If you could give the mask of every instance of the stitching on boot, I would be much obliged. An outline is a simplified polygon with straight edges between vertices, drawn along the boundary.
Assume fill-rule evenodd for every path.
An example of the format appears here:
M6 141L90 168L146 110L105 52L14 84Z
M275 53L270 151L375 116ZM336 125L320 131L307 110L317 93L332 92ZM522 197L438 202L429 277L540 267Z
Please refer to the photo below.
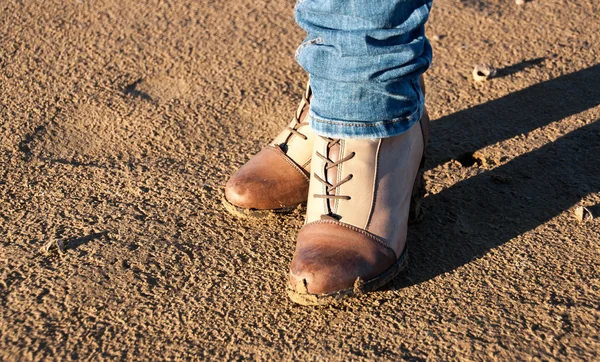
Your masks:
M398 257L393 249L386 244L382 239L374 235L367 231L354 226L349 224L344 223L339 221L325 220L317 220L306 224L306 226L314 224L329 224L338 225L359 233L371 239L376 242L376 244L384 248L385 251L393 256L396 261Z
M344 158L345 154L346 146L346 141L342 139L339 144L340 148L339 155L339 159L340 159ZM344 166L343 162L337 166L337 180L342 180L342 177ZM333 200L333 204L332 211L335 215L336 214L339 208L340 202L340 200L335 199L337 200ZM336 194L341 194L341 186L335 190Z
M289 164L308 181L310 181L309 177L306 175L306 171L305 171L298 166L294 161L290 159L291 158L284 153L283 152L279 147L275 146L267 146L267 147L272 149L282 158Z
M382 144L384 140L383 139L379 141L377 148L375 160L375 173L373 182L372 199L369 214L366 223L365 228L367 231L370 226L372 218L376 204L378 190L377 186L377 180L379 173L379 161Z

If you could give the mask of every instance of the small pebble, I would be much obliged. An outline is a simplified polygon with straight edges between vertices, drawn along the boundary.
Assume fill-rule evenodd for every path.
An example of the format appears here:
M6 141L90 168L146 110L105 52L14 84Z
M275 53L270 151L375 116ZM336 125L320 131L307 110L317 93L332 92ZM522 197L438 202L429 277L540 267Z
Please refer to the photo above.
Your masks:
M515 0L515 3L518 5L523 5L525 4L525 0Z
M483 82L488 80L496 75L497 70L494 68L488 65L483 64L479 64L474 67L472 74L473 78L476 82Z
M66 245L64 239L59 239L55 240L51 240L46 243L41 249L41 251L46 253L50 253L54 251L59 251L57 252L62 253L65 251Z
M591 210L586 207L584 207L580 206L575 209L575 213L576 219L580 222L587 222L593 220L594 216L591 211Z

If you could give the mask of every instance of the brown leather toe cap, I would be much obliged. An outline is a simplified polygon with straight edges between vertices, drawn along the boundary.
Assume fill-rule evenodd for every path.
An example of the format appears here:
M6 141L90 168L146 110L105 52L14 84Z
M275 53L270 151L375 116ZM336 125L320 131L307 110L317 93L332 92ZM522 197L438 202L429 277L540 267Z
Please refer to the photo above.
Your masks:
M349 225L336 221L324 220L315 222L305 225L299 232L296 249L290 268L289 278L290 288L302 293L319 294L341 291L352 288L359 277L363 281L369 281L382 273L396 262L396 256L393 250L386 246L384 242L364 231Z
M230 203L241 208L266 210L297 206L307 200L309 180L307 172L294 163L281 149L275 146L268 146L262 150L239 169L228 181L225 188L225 196Z

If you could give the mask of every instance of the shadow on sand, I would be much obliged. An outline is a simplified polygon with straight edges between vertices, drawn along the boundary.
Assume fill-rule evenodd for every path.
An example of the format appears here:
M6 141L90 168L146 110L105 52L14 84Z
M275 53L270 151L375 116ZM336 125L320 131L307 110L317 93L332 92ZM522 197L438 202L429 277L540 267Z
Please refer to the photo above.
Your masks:
M437 194L425 198L423 204L426 211L425 220L409 231L410 270L391 284L390 288L398 288L428 280L463 265L514 238L544 223L568 209L590 193L600 192L600 122L596 120L536 150L518 157L497 168L459 182ZM600 64L593 67L533 86L507 96L442 118L432 122L433 143L429 149L430 168L463 154L535 129L599 105L600 101ZM510 180L506 183L493 183L496 179Z

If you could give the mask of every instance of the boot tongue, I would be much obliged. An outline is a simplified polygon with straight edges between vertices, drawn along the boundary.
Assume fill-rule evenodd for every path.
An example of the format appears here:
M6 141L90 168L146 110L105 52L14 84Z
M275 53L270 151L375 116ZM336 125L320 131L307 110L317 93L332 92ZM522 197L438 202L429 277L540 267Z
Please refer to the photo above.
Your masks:
M336 162L340 159L341 147L339 142L331 146L328 150L328 157L331 161ZM326 180L331 184L336 184L338 181L338 166L335 166L325 171ZM333 209L336 199L328 199L328 205L329 213L333 215ZM327 193L334 195L338 191L335 189Z
M297 119L297 123L293 125L294 129L298 131L308 125L300 124L306 120L310 109L310 99L313 97L310 95L307 102L303 106L301 110L299 115ZM289 132L288 136L283 143L279 144L279 148L285 153L287 153L289 148L289 143L294 136L293 132Z
M304 122L308 114L310 108L308 102L304 107L300 114L300 115L298 118L299 122ZM302 127L301 125L300 127ZM310 100L309 101L310 103Z

